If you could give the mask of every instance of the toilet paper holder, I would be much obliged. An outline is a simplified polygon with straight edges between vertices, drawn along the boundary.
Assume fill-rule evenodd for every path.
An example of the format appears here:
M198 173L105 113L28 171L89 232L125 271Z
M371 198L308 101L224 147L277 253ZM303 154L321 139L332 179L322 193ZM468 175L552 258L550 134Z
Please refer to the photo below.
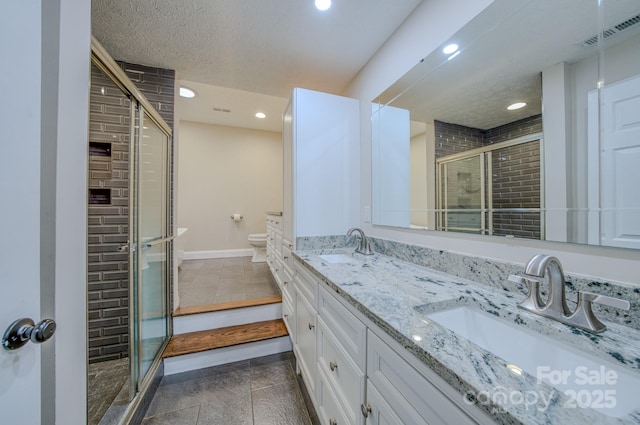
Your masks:
M234 222L240 222L243 218L243 216L239 214L233 214L232 213L231 218Z

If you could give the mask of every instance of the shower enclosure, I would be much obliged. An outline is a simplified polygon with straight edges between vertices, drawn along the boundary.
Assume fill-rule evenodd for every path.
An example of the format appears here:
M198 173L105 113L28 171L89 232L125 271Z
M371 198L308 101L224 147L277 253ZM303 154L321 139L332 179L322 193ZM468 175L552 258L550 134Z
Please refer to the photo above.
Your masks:
M540 239L544 232L544 216L541 212L543 207L541 161L542 135L539 133L450 155L437 159L437 229L440 230L535 239Z
M144 395L153 384L161 364L161 354L171 334L170 303L172 246L171 199L171 129L118 65L94 38L92 47L89 150L89 301L89 424L118 424L133 416ZM99 367L112 361L128 373L123 377L99 372L112 369ZM109 394L93 393L92 388L114 387Z

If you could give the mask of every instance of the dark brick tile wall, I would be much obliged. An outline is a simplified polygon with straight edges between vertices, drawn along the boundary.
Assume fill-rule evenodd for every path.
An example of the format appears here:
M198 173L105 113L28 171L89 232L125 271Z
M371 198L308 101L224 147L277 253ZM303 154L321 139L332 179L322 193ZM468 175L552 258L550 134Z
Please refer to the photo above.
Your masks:
M129 174L130 113L131 101L99 69L92 65L91 76L89 142L111 143L111 157L90 155L89 160L89 188L111 189L110 205L88 205L88 276L89 362L96 362L121 358L128 356L128 324L129 287L128 272L128 255L118 251L118 246L128 241L129 201ZM174 83L174 71L120 63L125 71L169 125L173 127Z
M485 145L511 140L520 137L540 132L542 132L542 115L536 115L497 127L485 131L484 144Z
M460 125L447 123L435 120L434 122L435 132L435 157L439 158L450 155L463 152L484 146L485 137L484 130L464 126Z
M89 155L89 188L111 188L111 203L107 205L88 205L88 306L89 328L89 362L115 359L128 356L128 258L126 253L118 252L118 246L128 240L128 213L129 195L128 182L131 102L112 81L92 64L91 74L89 142L111 143L111 157Z
M505 209L522 208L540 208L540 143L536 141L493 151L492 157L493 177L493 207ZM436 158L442 157L540 132L542 132L542 115L536 115L487 130L477 129L435 120L435 148ZM541 239L541 227L540 213L495 212L493 216L493 234L502 236L511 235L517 237Z
M539 140L492 151L492 157L493 207L497 209L532 208L540 208L540 147ZM510 235L518 237L537 239L541 238L540 213L499 212L493 212L493 234L501 236Z

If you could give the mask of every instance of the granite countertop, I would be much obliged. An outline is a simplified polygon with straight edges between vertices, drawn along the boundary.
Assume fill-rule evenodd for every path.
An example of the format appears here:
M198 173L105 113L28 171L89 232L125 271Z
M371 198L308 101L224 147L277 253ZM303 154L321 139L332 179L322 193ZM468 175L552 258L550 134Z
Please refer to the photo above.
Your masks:
M566 344L603 361L622 367L627 374L640 376L640 331L606 321L607 329L603 334L591 334L542 317L516 307L522 299L521 294L495 290L475 282L379 254L368 256L354 253L352 247L342 249L297 251L293 254L316 276L396 340L455 388L461 395L478 401L477 405L500 424L640 424L640 410L633 411L620 418L604 415L601 410L568 406L575 404L567 394L525 372L519 376L508 369L504 360L466 339L430 320L425 320L426 314L463 305L467 305L501 318L518 327L522 327ZM348 263L330 263L317 256L326 254L346 254L355 260ZM614 397L638 399L635 394L615 394ZM527 396L531 402L523 401Z

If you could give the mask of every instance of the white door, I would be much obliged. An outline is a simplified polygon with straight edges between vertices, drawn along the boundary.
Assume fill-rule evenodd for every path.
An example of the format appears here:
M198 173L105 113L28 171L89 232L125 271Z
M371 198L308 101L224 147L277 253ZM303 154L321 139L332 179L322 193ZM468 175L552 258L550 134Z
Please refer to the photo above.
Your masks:
M0 215L3 225L3 241L0 245L0 335L15 319L30 318L37 322L46 317L57 320L57 333L47 342L37 345L31 342L16 350L0 349L0 423L34 425L41 424L82 424L86 421L86 150L90 32L90 3L79 0L63 0L59 2L4 2L0 16L0 55L4 59L0 79L0 197L2 204Z
M601 245L610 246L640 249L640 174L640 105L640 75L606 87L603 91L601 122L601 188L600 192L601 208Z

